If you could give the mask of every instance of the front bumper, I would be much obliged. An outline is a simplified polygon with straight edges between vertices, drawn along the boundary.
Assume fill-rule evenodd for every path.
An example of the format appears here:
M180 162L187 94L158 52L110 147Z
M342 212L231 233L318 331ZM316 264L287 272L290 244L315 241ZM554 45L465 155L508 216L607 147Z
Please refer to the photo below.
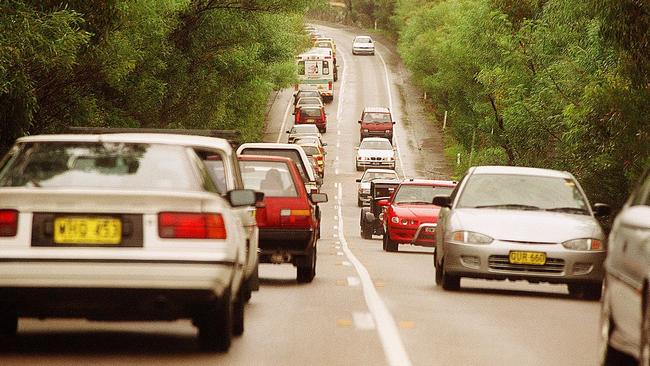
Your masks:
M490 244L482 245L463 244L452 242L445 242L443 247L445 271L452 274L464 277L505 280L526 280L533 282L566 283L585 282L595 283L602 281L604 276L604 262L606 255L605 251L584 252L567 250L560 244L527 244L499 241L495 241ZM508 259L510 251L544 252L547 259L545 265L519 264L511 264Z
M420 225L416 228L410 227L406 227L396 224L391 223L389 230L390 239L399 243L404 243L417 246L430 247L435 247L435 230L438 224L432 223L425 223Z
M395 168L395 161L389 161L385 160L379 161L369 161L357 160L356 163L357 167L366 169L369 168L386 168L394 170Z

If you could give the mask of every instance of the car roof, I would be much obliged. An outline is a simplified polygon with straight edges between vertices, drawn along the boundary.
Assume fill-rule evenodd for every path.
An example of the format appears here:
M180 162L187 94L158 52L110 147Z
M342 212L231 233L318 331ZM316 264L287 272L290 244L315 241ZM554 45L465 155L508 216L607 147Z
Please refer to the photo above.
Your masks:
M296 124L298 125L293 125L292 128L301 129L308 130L306 129L312 130L316 130L313 132L319 132L316 125L311 124Z
M291 159L287 157L276 156L256 155L239 155L237 160L246 161L265 161L286 162L292 162L292 159Z
M229 142L224 139L212 137L190 135L155 133L109 133L107 134L64 134L42 135L25 136L17 139L17 143L34 142L111 142L116 143L120 142L129 143L151 143L199 147L216 148L232 154L232 148Z
M371 40L371 37L366 35L359 35L355 36L355 39L360 38L370 38Z
M400 181L396 180L386 179L377 179L371 181L371 184L383 184L394 185L396 186L400 184Z
M402 182L402 185L427 185L445 187L452 187L452 188L456 186L457 182L453 181L443 180L419 179L409 179Z
M365 107L363 111L365 113L390 113L390 109L386 107Z
M388 139L380 137L367 137L363 139L362 142L365 141L385 141L389 143L391 142Z
M520 175L541 176L563 178L574 178L571 174L565 171L561 171L549 169L527 167L509 166L477 166L472 168L471 174L497 174Z
M371 168L365 170L364 174L368 172L374 172L389 173L393 173L397 174L395 170L389 169Z

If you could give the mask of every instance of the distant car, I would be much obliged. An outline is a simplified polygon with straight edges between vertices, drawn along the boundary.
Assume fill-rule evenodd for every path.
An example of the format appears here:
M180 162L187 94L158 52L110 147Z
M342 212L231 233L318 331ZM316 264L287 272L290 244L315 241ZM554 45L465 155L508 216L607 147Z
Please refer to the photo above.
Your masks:
M633 364L625 354L629 354L638 360L638 365L648 365L650 361L650 231L650 167L641 177L639 183L614 221L608 243L608 254L605 264L606 273L605 277L603 299L601 309L600 344L600 365L624 365Z
M317 251L317 243L319 226L315 207L317 203L327 202L327 195L322 193L314 193L309 196L303 185L301 178L295 163L289 158L269 156L239 156L245 187L265 193L263 204L259 205L256 217L260 233L260 263L290 263L297 267L297 281L303 283L312 282L316 273Z
M363 207L360 211L360 234L363 239L372 239L372 235L383 235L383 218L385 207L379 206L379 202L390 198L399 184L399 181L393 180L384 180L379 179L371 181L370 196L370 205L367 207Z
M378 179L389 180L400 180L397 174L394 170L386 169L367 169L361 177L355 181L360 184L358 186L357 203L359 207L370 203L370 189L371 181Z
M315 137L320 140L322 136L318 128L315 124L297 124L299 125L294 125L291 129L286 131L287 134L289 134L288 139L288 143L293 143L297 139L305 137Z
M315 144L319 146L320 149L324 151L324 149L327 145L327 143L323 142L322 141L319 137L313 136L300 136L294 140L294 143L299 145L308 144ZM304 125L299 125L302 126Z
M356 157L356 170L362 170L373 167L382 167L394 170L395 168L395 151L389 140L382 138L366 138L361 143L358 149Z
M317 38L314 42L314 47L321 48L328 48L332 50L333 60L334 65L336 65L336 45L333 39L328 37L323 37L321 38Z
M305 152L308 156L312 156L316 159L319 170L321 177L324 177L325 173L325 157L326 153L323 146L321 144L313 142L306 142L302 140L298 140L297 144L302 147Z
M319 91L317 90L298 90L294 95L294 108L300 98L307 97L312 97L319 98L321 101L321 105L323 101L322 97Z
M570 173L546 169L500 166L471 167L451 196L435 196L433 203L442 208L439 214L434 257L437 284L449 291L459 289L461 277L503 280L525 280L532 283L545 282L567 284L569 293L576 297L596 300L600 298L604 273L603 262L606 255L605 238L596 216L609 214L609 206L597 203L593 209L577 181Z
M246 265L246 233L233 208L255 204L255 191L240 189L221 191L211 179L197 151L202 150L228 159L226 177L230 179L235 160L228 141L197 136L131 133L119 134L42 135L20 138L5 158L0 176L0 334L15 336L19 318L83 318L101 320L157 320L192 319L198 330L199 342L203 349L225 351L230 347L232 334L239 335L244 331L244 302L242 291Z
M325 112L325 108L321 106L305 106L300 108L296 108L295 115L295 125L307 124L312 124L316 126L321 133L326 133L327 129L327 117Z
M375 47L374 42L371 37L367 36L356 36L353 41L352 46L352 54L355 55L362 54L366 54L375 55Z
M309 161L311 164L312 168L317 175L322 179L324 174L324 167L320 167L314 156L308 156Z
M306 97L301 97L296 103L295 108L299 108L307 106L317 106L321 107L324 106L322 99L323 98L312 96L313 97L308 97L304 96Z
M383 240L383 250L391 252L398 251L398 244L409 244L417 246L431 247L435 246L435 234L440 208L432 203L433 199L436 195L450 195L456 185L453 181L410 179L400 184L391 198L377 203L380 206L386 207L383 218L384 229Z
M362 112L360 120L358 122L360 126L360 141L368 137L383 137L389 140L392 144L395 121L389 108L383 107L366 107Z

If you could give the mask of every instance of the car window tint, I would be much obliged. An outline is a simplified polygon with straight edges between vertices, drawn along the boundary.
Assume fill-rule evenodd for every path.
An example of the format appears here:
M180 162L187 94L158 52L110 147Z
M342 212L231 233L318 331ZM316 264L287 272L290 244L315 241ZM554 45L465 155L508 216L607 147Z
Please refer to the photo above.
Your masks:
M241 161L242 175L245 188L262 192L269 197L297 197L298 193L287 164L283 162L259 161Z
M307 155L315 155L320 154L320 153L319 149L315 146L305 145L301 145L301 146Z
M360 146L360 149L381 150L392 150L392 145L387 141L370 141L366 139L364 140L363 140Z
M366 171L362 179L362 181L369 181L377 179L397 179L397 177L396 173L380 172L374 172Z
M191 166L188 155L183 147L153 144L82 142L38 142L22 144L15 159L10 162L0 177L0 186L18 186L60 188L76 187L93 188L161 190L162 189L185 190L202 190L201 184Z
M573 180L559 177L553 177L522 175L492 174L475 174L470 176L460 195L457 207L474 207L504 205L521 205L537 207L544 209L563 208L573 208L588 211L588 206L586 200Z
M276 156L287 157L294 161L297 167L304 182L309 182L309 178L307 173L306 168L303 164L300 154L297 150L293 149L280 149L258 148L246 148L241 151L241 154L246 155Z
M432 203L433 198L438 195L449 195L452 191L454 187L439 187L428 185L409 185L400 186L393 200L394 203Z
M384 123L391 122L390 114L386 113L365 113L363 119L364 122L379 123Z
M310 117L320 117L321 114L321 110L316 108L305 108L300 112L304 115Z

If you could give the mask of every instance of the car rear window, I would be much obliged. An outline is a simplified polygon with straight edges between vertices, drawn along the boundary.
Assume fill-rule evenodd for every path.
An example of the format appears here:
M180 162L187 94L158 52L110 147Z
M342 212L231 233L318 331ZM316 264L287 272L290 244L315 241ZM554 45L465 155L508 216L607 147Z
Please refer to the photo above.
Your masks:
M391 118L389 113L365 113L363 117L363 122L378 123L386 123L391 122Z
M127 143L73 142L37 142L22 144L0 173L0 187L28 187L69 188L73 187L88 188L162 190L202 190L198 177L192 170L191 162L184 147L154 144Z
M307 124L308 125L296 125L292 128L291 133L318 133L318 130L316 126Z
M320 117L321 113L321 110L316 108L304 108L300 113L308 117Z
M366 37L362 38L356 38L354 42L359 43L370 43L372 42L370 38L365 38Z
M274 197L297 197L298 193L287 164L283 162L263 161L247 161L240 161L242 177L245 188L263 192L265 196Z
M307 155L315 155L320 154L320 153L319 149L315 146L305 145L301 145L301 146Z
M250 155L273 156L289 157L296 165L304 182L309 182L309 178L298 151L294 149L286 149L254 148L244 148L241 152L242 155Z

